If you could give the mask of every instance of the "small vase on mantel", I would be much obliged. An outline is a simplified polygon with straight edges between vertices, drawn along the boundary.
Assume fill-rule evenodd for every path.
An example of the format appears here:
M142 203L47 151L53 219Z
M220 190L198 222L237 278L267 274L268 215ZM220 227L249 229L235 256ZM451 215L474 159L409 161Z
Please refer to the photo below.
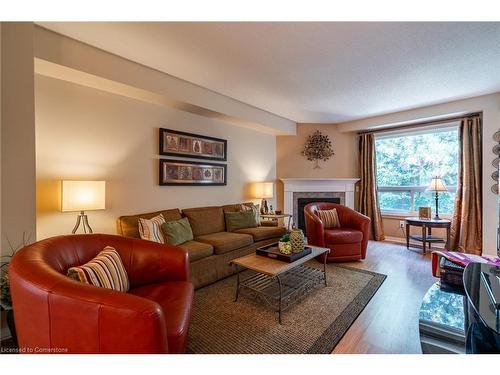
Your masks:
M292 250L293 253L298 253L304 250L305 243L305 239L303 231L299 229L292 229L289 236Z

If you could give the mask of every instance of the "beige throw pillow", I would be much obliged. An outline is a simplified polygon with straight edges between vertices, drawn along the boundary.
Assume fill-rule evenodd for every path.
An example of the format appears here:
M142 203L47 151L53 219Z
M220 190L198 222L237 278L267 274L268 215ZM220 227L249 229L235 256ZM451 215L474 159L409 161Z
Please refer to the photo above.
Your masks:
M140 218L138 222L139 228L139 232L141 239L147 240L163 244L166 243L161 227L165 222L165 220L162 214L156 216L151 219L146 219Z
M77 281L99 287L111 289L118 291L125 292L129 291L129 281L127 273L120 256L116 250L110 246L106 246L95 258L81 266L68 268L67 276Z

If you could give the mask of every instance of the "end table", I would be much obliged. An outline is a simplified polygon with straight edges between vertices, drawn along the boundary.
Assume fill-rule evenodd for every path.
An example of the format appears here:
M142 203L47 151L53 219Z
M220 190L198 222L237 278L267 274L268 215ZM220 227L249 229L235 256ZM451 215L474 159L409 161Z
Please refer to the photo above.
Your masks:
M260 214L260 217L265 219L267 220L271 220L277 222L278 222L279 219L283 219L288 218L287 229L288 233L290 230L290 228L292 215L288 214Z
M422 219L418 217L405 217L406 231L406 237L407 247L409 250L410 244L410 239L422 242L423 246L423 254L427 253L426 252L426 245L429 244L429 251L431 248L431 243L445 243L445 249L449 249L450 239L451 220L445 219ZM446 228L446 239L438 237L432 235L432 228ZM410 227L413 226L422 227L421 235L410 235Z

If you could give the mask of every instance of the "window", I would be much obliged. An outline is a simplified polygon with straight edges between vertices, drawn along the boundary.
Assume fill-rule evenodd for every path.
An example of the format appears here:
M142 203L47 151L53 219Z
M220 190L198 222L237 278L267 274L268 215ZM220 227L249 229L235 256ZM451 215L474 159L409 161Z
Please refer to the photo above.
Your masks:
M454 124L453 126L427 128L423 130L388 133L377 135L375 139L378 193L380 207L383 213L406 214L417 211L420 206L431 206L434 213L435 205L435 193L426 191L433 176L440 176L446 183L449 192L439 193L439 212L445 214L453 214L457 183L458 165L458 126Z

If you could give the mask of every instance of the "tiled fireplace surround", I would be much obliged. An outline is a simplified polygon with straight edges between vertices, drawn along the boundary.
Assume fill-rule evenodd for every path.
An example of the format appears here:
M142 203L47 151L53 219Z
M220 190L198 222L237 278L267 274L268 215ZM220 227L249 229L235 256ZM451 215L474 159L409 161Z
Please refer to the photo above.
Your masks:
M283 178L282 181L284 185L284 213L292 215L292 223L297 224L298 218L298 214L297 210L299 198L318 198L319 201L322 198L340 198L340 203L354 209L354 203L355 183L360 180L356 178L325 178L321 179L301 178Z

